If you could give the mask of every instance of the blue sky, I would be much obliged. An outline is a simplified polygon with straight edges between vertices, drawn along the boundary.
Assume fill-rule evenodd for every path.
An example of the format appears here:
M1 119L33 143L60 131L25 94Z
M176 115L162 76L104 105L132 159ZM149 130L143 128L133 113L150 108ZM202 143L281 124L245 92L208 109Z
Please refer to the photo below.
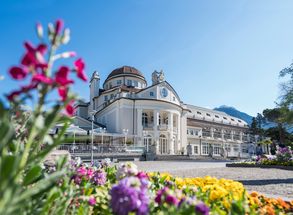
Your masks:
M2 95L18 87L19 83L11 80L7 73L7 69L12 65L17 63L23 52L23 40L37 41L34 30L35 22L39 21L45 24L58 18L63 18L67 26L71 28L72 39L66 49L75 51L86 60L86 69L88 76L95 70L99 71L103 83L108 74L115 68L125 65L133 66L143 72L150 84L152 71L163 69L168 82L172 84L184 102L200 106L212 108L222 105L231 105L242 111L254 115L266 108L273 108L279 93L278 85L281 81L278 77L278 72L293 61L293 1L246 0L188 0L182 1L158 0L90 1L77 1L21 0L4 1L0 0L0 75L5 75L5 80L0 82L0 94ZM89 96L88 85L78 81L74 90L87 100Z

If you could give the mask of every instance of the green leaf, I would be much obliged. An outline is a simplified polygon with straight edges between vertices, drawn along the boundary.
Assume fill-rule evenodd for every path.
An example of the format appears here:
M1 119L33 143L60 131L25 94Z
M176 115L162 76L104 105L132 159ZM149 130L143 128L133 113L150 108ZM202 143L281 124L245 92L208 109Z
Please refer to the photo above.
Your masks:
M29 170L24 178L23 184L26 186L30 184L36 180L41 176L42 172L42 168L38 165L34 166Z
M13 170L14 164L15 164L16 156L14 155L2 155L1 161L2 159L1 170L1 178L9 178L7 179L11 178L9 176Z

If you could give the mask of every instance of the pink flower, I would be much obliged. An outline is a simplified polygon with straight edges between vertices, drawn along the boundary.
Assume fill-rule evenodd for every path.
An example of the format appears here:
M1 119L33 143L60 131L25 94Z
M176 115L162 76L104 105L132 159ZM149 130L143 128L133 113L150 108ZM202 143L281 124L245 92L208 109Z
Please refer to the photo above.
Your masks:
M65 101L67 99L67 95L68 89L64 87L59 87L58 89L58 93L61 99L61 101Z
M62 30L64 24L63 20L59 19L58 19L55 24L55 31L56 35L60 34L60 33Z
M13 101L15 98L16 97L20 95L21 93L21 91L17 90L18 91L14 91L10 93L10 94L6 96L9 101Z
M66 105L65 110L67 115L69 116L73 116L75 111L75 108L73 106L73 101L70 102L70 103Z
M149 179L148 175L145 173L141 171L142 172L138 172L136 176L140 179Z
M90 168L87 170L88 179L89 177L91 179L92 178L94 174L94 170Z
M78 174L84 176L87 174L87 171L85 167L82 166L78 168L77 171Z
M80 58L74 62L75 68L77 72L77 77L84 81L87 81L87 78L84 72L85 65L83 60Z
M7 98L9 101L13 101L17 95L18 96L22 94L22 93L26 93L31 90L37 87L37 84L33 83L30 83L29 85L21 87L21 89L19 90L14 91L8 95L7 94Z
M48 77L43 74L35 74L32 79L33 82L42 83L49 84L49 85L53 84L53 80L52 79Z
M22 59L21 64L28 67L39 68L43 69L48 67L46 66L48 66L45 60L43 55L45 54L47 50L47 46L43 44L38 45L38 46L36 49L31 43L27 42L26 41L24 45L27 51L23 58Z
M91 196L88 201L88 202L90 206L94 206L96 203L96 198L95 200L94 196Z
M15 67L12 67L9 71L10 74L13 78L17 80L21 80L25 78L27 76L28 72L27 68L24 67L24 68L13 66Z
M70 71L69 67L63 66L62 67L61 66L55 76L55 80L58 84L62 86L66 86L70 84L74 83L74 81L70 79L68 79L68 75Z

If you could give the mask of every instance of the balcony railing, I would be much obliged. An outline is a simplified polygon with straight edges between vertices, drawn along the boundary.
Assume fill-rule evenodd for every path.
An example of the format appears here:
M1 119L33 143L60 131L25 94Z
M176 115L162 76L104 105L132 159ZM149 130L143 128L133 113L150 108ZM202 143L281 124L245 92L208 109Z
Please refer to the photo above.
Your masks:
M203 137L211 137L211 133L208 131L203 131L202 134Z
M224 134L224 139L229 140L233 139L232 138L231 134Z
M168 125L166 124L160 124L159 126L158 124L158 129L161 130L168 130Z
M153 123L149 123L147 124L143 124L143 128L146 129L151 129L155 126L154 125Z
M214 138L222 138L222 134L219 132L214 132Z

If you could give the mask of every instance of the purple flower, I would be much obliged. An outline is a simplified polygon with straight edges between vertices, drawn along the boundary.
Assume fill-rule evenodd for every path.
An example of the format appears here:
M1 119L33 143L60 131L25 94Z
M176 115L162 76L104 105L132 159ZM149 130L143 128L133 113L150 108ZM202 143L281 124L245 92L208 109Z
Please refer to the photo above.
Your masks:
M96 201L95 197L91 196L88 201L89 205L94 206L96 203Z
M209 213L210 208L209 210L209 208L205 203L202 202L198 203L195 207L195 213L199 215L208 215Z
M95 184L101 186L99 185L103 185L105 184L107 179L106 174L106 172L104 170L100 169L96 171L95 171L93 175L92 180Z
M74 177L72 178L74 182L74 183L79 185L81 183L82 179L82 177L77 175L74 175L76 176L72 176Z
M179 202L177 198L173 195L167 195L165 200L166 200L167 203L171 205L177 205Z
M126 215L130 212L133 212L137 214L137 215L141 215L148 214L149 196L148 198L147 190L141 183L139 179L135 177L126 177L120 181L118 185L114 185L111 190L110 192L111 198L110 204L114 214L125 215Z
M179 203L179 201L177 197L176 198L176 193L175 193L167 187L165 187L157 192L157 196L155 198L155 202L159 204L159 205L165 202L170 205L175 205L176 207Z

